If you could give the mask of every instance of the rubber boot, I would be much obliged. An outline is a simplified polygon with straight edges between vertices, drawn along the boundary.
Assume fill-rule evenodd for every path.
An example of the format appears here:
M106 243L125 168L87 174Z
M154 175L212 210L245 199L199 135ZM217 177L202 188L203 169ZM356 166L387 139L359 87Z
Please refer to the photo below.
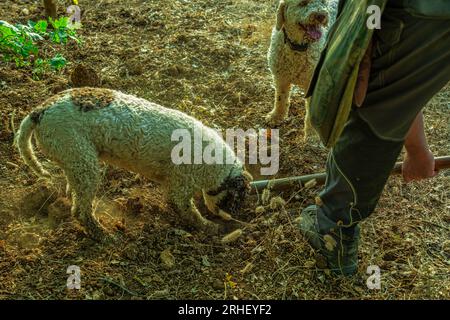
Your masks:
M330 153L327 162L327 180L324 189L316 199L316 204L307 208L302 212L299 226L300 230L312 246L319 254L318 268L329 268L333 274L349 276L357 272L358 260L358 248L360 232L359 223L370 215L375 209L385 184L403 146L403 142L388 141L381 139L374 134L366 123L353 111L343 132L336 145Z

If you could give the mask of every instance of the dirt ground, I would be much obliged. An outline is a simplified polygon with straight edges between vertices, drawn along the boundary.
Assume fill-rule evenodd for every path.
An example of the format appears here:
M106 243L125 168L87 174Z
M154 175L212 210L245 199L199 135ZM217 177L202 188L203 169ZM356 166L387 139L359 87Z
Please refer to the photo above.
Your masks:
M433 180L405 185L398 176L391 178L374 215L363 223L359 274L351 279L334 278L315 268L312 250L297 231L295 220L302 208L313 202L319 186L271 195L286 200L286 206L266 205L263 212L254 209L262 204L258 197L251 198L237 218L257 224L257 229L248 230L236 241L224 246L218 238L187 228L167 204L158 186L134 174L106 166L96 203L96 213L110 232L117 235L121 241L112 245L99 244L87 238L70 216L70 201L63 196L63 185L60 172L54 171L56 178L52 184L37 179L25 166L13 146L13 129L30 110L54 93L70 87L69 78L71 68L80 62L94 67L102 79L102 86L120 90L185 112L216 128L264 128L264 115L271 109L273 90L266 57L276 4L276 0L187 0L155 1L79 0L83 13L82 46L70 45L61 50L71 63L61 74L49 74L41 80L32 80L30 70L17 70L14 66L0 62L0 281L0 299L419 299L450 298L450 232L449 170ZM290 120L281 129L281 169L278 177L323 172L327 150L315 145L302 142L304 109L298 92L294 96ZM425 108L426 129L431 147L438 157L450 152L450 85ZM39 1L5 1L0 2L0 19L15 23L43 17ZM368 265L378 265L381 269L381 290L369 290L366 285ZM81 290L66 289L67 269L72 264L81 268ZM61 14L70 1L59 1Z

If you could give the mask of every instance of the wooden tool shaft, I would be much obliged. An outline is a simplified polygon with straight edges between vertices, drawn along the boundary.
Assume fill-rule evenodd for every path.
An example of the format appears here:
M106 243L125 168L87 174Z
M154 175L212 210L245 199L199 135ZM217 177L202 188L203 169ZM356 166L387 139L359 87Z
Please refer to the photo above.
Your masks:
M251 184L253 194L255 192L261 191L269 186L271 190L284 190L293 188L297 187L300 188L310 181L315 180L318 185L324 184L326 180L326 173L320 173L308 175L283 178L279 179L254 181ZM435 159L435 166L436 170L450 169L450 156L446 156L444 157L439 157ZM403 163L401 162L395 164L394 168L391 173L391 175L396 175L402 173L402 167Z

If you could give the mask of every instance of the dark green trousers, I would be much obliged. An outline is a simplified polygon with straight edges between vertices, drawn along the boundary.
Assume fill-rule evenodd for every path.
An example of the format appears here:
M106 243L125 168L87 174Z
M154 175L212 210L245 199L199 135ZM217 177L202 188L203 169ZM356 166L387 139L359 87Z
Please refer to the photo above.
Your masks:
M343 132L338 141L330 153L327 164L327 183L320 195L321 200L318 212L318 220L320 231L323 235L339 225L345 226L345 233L351 236L357 223L370 215L374 210L391 171L403 146L406 135L416 116L432 97L450 81L450 19L429 19L411 15L399 5L400 1L393 1L392 5L388 5L383 15L381 29L375 32L374 39L373 67L371 73L367 98L362 107L353 109Z

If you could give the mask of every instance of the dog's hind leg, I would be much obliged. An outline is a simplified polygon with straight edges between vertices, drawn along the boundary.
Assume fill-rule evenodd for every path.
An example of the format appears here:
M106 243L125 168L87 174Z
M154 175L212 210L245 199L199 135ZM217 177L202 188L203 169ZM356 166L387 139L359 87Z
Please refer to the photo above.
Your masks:
M275 79L275 87L276 87L274 108L266 117L266 121L270 124L275 124L273 125L279 124L287 118L289 111L289 106L290 102L289 100L291 87L291 83L285 80Z
M93 214L93 203L100 178L100 173L97 155L95 148L87 143L80 143L83 141L76 141L70 150L75 152L71 152L61 159L62 167L67 177L72 196L72 214L86 230L89 236L96 240L101 241L107 239L107 233Z

